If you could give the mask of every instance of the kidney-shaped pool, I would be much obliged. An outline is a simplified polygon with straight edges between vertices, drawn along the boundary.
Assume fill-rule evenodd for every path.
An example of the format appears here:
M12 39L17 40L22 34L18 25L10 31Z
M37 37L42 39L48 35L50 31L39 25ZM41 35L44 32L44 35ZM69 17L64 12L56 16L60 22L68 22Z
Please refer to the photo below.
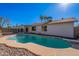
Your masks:
M65 40L63 40L64 38L55 37L45 36L33 34L18 34L15 36L7 38L10 40L15 40L20 43L22 43L22 44L31 42L37 44L48 47L53 48L67 48L71 46L69 42Z

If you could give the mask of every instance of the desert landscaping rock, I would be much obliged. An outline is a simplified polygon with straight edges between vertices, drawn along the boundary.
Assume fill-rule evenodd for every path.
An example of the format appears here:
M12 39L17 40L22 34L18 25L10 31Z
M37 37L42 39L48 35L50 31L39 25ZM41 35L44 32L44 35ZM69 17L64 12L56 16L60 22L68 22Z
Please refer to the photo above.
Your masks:
M26 49L22 48L20 48L10 47L4 44L0 44L0 56L39 56L35 54Z

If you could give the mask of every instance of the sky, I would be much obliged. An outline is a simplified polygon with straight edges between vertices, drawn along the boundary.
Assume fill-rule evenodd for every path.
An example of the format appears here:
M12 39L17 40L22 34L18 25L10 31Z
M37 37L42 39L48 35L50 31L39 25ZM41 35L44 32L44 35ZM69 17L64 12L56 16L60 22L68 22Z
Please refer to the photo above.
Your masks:
M71 3L67 4L61 3L0 3L0 16L4 17L2 18L4 19L9 18L10 19L10 23L12 27L13 26L17 24L20 25L20 24L27 25L31 25L31 24L40 22L40 15L46 16L50 16L54 19L52 20L59 20L63 17L64 18L68 18L73 17L77 18L78 21L79 19L79 4L77 3ZM79 22L75 23L78 24L78 23Z

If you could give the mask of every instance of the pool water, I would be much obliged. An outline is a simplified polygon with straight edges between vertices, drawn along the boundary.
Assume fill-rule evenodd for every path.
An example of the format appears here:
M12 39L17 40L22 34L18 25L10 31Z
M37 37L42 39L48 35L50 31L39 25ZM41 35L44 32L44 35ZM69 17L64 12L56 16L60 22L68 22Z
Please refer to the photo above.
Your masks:
M44 46L54 48L67 48L71 46L69 42L65 40L62 40L65 38L54 37L44 36L32 34L17 34L17 35L13 37L10 37L7 39L11 40L15 40L20 43L24 43L22 44L27 43L29 43L30 42Z

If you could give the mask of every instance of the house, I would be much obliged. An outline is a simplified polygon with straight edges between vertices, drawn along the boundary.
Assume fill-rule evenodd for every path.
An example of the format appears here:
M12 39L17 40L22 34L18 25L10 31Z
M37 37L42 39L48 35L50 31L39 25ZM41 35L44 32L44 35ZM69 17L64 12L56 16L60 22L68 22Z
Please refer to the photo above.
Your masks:
M75 37L78 38L79 38L79 25L77 26L75 26Z
M74 22L77 20L74 18L66 18L68 19L64 19L62 20L56 21L45 23L35 23L31 25L25 25L16 27L13 29L16 29L16 32L24 32L35 33L40 34L51 35L65 37L74 38Z
M77 20L74 18L66 18L68 19L58 20L60 21L55 21L47 23L42 23L44 24L40 23L37 23L32 25L32 28L36 28L30 32L43 34L49 35L60 36L65 37L74 38L74 22Z
M17 26L13 26L12 29L14 31L11 31L17 33L20 32L30 32L31 31L31 27L33 26L30 25L21 25Z

